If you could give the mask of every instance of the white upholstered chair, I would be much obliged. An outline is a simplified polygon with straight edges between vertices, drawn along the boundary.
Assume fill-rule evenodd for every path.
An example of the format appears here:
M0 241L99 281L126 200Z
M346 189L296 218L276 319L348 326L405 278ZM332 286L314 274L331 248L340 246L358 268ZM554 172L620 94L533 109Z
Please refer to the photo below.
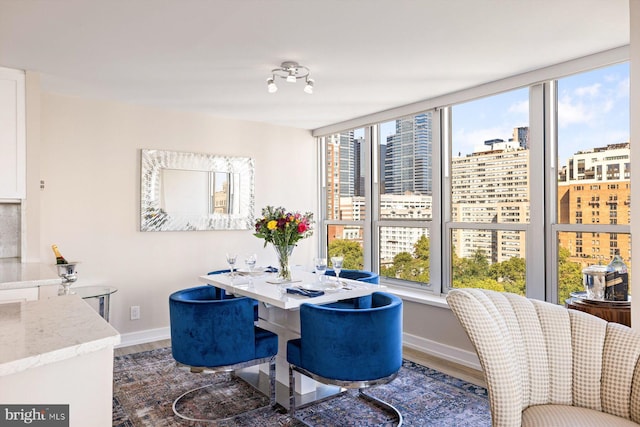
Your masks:
M560 306L511 294L478 289L453 289L447 295L448 304L467 333L477 352L488 387L493 427L528 426L637 426L640 420L640 335L624 325L607 322L594 316Z

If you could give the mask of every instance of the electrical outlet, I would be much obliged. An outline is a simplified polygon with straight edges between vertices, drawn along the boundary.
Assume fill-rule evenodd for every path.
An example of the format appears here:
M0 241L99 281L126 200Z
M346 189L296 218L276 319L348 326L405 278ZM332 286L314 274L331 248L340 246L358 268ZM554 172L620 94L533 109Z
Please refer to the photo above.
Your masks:
M131 306L130 309L130 319L133 320L139 320L140 318L140 306Z

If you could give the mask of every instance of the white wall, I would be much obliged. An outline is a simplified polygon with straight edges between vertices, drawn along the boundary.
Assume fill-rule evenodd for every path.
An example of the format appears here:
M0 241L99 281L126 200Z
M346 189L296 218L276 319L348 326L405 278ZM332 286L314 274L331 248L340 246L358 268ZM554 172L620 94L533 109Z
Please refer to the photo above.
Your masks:
M103 284L118 287L118 292L112 296L111 322L119 332L126 333L168 326L168 295L175 290L199 284L198 276L215 269L226 268L225 251L234 250L242 254L252 251L258 253L259 265L275 264L275 253L249 231L139 232L140 190L140 149L145 148L207 153L230 156L249 156L255 159L256 216L266 204L281 205L291 210L316 211L316 151L309 131L250 122L217 118L203 114L169 111L146 107L68 97L49 93L41 93L39 170L32 168L28 171L30 184L28 198L39 213L39 224L32 224L33 231L40 228L39 241L29 251L31 261L38 257L43 262L54 262L50 247L54 242L69 261L78 261L78 285ZM292 264L311 264L316 246L315 237L300 242L293 255ZM141 320L129 321L129 307L133 305L140 305ZM45 181L44 191L36 187L41 179Z

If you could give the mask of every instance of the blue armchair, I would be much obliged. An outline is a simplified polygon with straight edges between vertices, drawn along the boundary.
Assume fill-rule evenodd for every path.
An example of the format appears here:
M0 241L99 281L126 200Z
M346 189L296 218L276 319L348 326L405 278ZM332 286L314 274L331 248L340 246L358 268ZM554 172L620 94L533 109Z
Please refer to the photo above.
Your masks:
M370 271L360 270L341 270L340 274L340 278L350 279L373 284L379 284L379 274ZM334 308L367 308L371 307L371 295L361 297L348 299L329 304L327 305ZM335 271L331 269L326 270L325 275L335 277Z
M295 419L295 382L294 371L302 374L322 383L346 388L359 388L359 396L367 400L373 400L396 416L398 425L402 425L402 415L391 405L364 393L365 388L390 382L397 376L402 364L402 299L390 294L376 291L372 296L371 308L341 309L323 305L303 304L300 308L301 338L287 341L287 360L289 364L290 382L290 414Z
M379 284L379 275L376 273L370 271L360 270L343 269L340 273L340 278L350 279L375 284ZM331 276L335 277L335 271L332 269L328 269L325 271L325 275Z
M230 372L245 367L265 363L270 364L270 406L275 405L275 358L278 348L278 339L276 334L255 326L252 300L245 297L234 297L230 295L221 295L214 286L199 286L178 291L170 295L169 300L172 355L180 367L187 368L195 373L206 372ZM183 414L176 407L184 397L202 388L200 387L183 394L174 401L173 410L179 417L192 421L214 421L207 419L194 418Z
M259 302L257 300L251 299L254 309L254 321L258 321ZM226 290L219 288L215 288L216 290L216 294L219 299L224 299L226 294ZM228 273L232 270L228 269L224 269L222 270L218 270L212 271L207 273L207 275L214 275L219 274Z

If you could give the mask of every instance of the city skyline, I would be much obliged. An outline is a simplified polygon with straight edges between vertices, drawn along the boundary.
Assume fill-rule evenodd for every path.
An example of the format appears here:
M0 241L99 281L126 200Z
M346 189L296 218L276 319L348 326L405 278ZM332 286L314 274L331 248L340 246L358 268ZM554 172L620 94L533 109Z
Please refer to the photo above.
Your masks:
M629 142L629 64L625 63L567 77L558 80L558 155L560 164L564 164L569 157L586 148L594 148L616 143ZM529 126L528 107L528 87L453 106L452 153L470 154L487 140L496 139L509 140L515 127Z
M558 80L558 156L560 165L565 164L568 158L586 148L602 147L611 144L630 142L629 115L629 63L624 63L566 77ZM488 97L454 105L452 117L452 152L454 156L469 154L482 147L485 141L499 139L506 141L512 136L514 127L529 127L528 107L528 87ZM387 137L394 134L396 120L380 123L380 142L386 145ZM364 137L362 128L353 130L355 137Z

